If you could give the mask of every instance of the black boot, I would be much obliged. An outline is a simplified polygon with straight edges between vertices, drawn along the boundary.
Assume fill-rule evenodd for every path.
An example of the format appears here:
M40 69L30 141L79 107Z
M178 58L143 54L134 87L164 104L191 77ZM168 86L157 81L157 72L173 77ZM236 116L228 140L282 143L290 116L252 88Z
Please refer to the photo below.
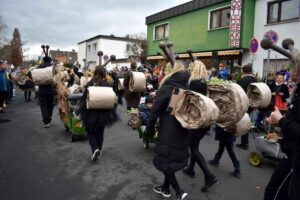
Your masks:
M233 163L234 167L234 170L231 174L236 177L239 177L241 175L240 168L240 163L238 160Z
M195 173L194 169L193 169L189 166L187 167L182 170L184 174L191 178L195 178Z
M213 166L218 167L219 165L219 161L221 157L222 156L220 156L217 154L216 153L214 159L208 161L209 164Z
M210 175L209 177L205 179L205 184L203 188L201 189L203 193L204 192L208 192L209 188L210 188L215 184L218 182L218 181L214 175Z

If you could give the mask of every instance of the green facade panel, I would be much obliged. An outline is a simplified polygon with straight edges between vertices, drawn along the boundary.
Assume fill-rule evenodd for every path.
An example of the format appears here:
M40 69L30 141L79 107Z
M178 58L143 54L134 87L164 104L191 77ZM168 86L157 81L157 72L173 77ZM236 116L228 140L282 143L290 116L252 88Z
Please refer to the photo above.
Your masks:
M148 49L147 54L148 56L152 55L156 55L158 51L160 51L158 46L161 41L172 41L174 44L174 51L177 53L185 53L187 48L192 48L194 52L208 51L215 50L222 50L231 49L229 46L229 27L215 30L209 30L209 14L210 10L217 9L223 7L230 6L231 2L230 0L194 11L189 13L170 18L165 20L148 25L147 32ZM254 18L255 0L244 0L243 2L241 34L241 48L247 48L249 41L253 34ZM154 40L153 36L154 34L154 27L160 24L164 24L165 23L169 23L169 38L162 40Z

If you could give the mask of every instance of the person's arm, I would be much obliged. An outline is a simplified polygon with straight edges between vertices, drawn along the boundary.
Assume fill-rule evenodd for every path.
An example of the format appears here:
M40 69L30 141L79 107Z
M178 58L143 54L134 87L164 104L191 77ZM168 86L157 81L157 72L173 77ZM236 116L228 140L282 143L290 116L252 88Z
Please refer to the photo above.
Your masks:
M163 87L157 91L155 102L153 106L152 110L147 123L146 131L147 135L154 135L155 133L155 125L157 120L166 110L167 105L169 102L172 91L168 86L164 86L166 87Z

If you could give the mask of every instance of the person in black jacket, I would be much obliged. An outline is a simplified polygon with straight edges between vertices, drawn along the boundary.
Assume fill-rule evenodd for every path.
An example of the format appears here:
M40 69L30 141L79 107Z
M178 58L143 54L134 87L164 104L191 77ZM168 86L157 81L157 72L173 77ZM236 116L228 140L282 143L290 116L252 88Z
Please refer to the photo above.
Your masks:
M48 128L51 126L52 118L53 111L55 103L55 98L56 92L55 88L52 83L50 84L44 85L40 85L39 88L39 96L38 94L40 106L43 120L44 124L44 128ZM46 52L44 59L43 57L43 63L37 68L44 68L48 67L52 65L52 60L48 55Z
M124 81L123 84L125 88L125 98L127 105L127 110L130 110L132 108L138 108L139 106L141 95L141 93L139 92L133 92L129 91L129 87L130 79L132 72L136 72L137 65L136 62L132 62L131 65L131 71L127 71L124 77Z
M286 153L286 157L282 159L277 167L274 172L267 186L266 186L264 198L266 200L280 199L299 200L300 198L300 136L300 84L298 80L297 87L293 95L291 99L292 99L287 111L283 117L281 113L277 108L273 111L268 119L268 122L273 125L279 125L284 139L280 142L282 151Z
M172 73L165 77L162 81L161 86L157 93L156 99L150 116L147 124L146 131L148 135L155 135L155 125L158 118L159 120L158 141L155 148L156 155L154 156L153 163L156 168L164 174L164 182L162 185L154 187L154 191L161 194L165 197L170 197L171 195L169 188L170 184L174 188L178 200L184 199L187 195L180 187L177 181L175 174L178 171L182 169L187 165L189 153L188 151L189 135L189 131L181 126L181 124L176 120L175 116L171 115L167 110L170 99L174 88L188 89L188 81L190 76L189 72L185 70L182 64L175 63L175 65Z
M98 66L95 70L92 80L88 82L85 88L83 96L80 105L80 107L77 113L79 113L84 126L85 126L87 133L92 152L92 156L91 160L94 161L98 160L102 154L103 136L105 127L113 125L119 118L116 112L116 107L113 109L87 109L86 104L87 94L88 90L87 90L89 86L96 86L111 87L111 84L108 79L108 76L106 76L106 72L103 66Z
M206 161L202 154L199 151L199 144L202 139L207 133L210 129L210 126L205 128L194 130L190 130L190 135L191 133L189 146L191 154L190 161L190 162L187 168L183 169L183 173L191 177L195 177L195 173L194 168L196 161L197 163L201 169L205 177L205 183L203 188L202 189L203 192L207 192L210 187L214 185L217 181L216 177L212 174L208 168ZM208 77L208 73L204 64L200 61L196 61L192 63L194 64L194 66L191 75L189 82L190 81L189 89L196 92L203 94L201 95L206 95L207 88L207 84L206 81Z
M247 89L250 84L256 82L256 78L254 76L252 72L252 64L250 63L246 65L244 65L242 70L243 72L242 78L237 82L243 89L247 94ZM242 136L241 137L241 143L236 145L238 147L247 150L249 145L249 135L248 133ZM250 107L247 112L250 116L250 114L252 111L252 109Z

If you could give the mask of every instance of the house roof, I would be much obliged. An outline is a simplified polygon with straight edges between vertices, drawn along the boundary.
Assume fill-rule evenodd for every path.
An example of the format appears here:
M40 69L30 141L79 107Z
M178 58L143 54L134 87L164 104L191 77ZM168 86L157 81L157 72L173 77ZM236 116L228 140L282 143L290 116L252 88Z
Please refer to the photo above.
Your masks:
M205 7L219 3L226 1L227 0L195 0L182 4L165 10L149 16L147 17L146 18L146 25L147 25L166 19L183 14L199 9Z
M132 39L123 37L112 36L102 35L99 35L95 36L91 38L90 38L78 43L79 44L90 41L97 39L105 39L114 40L123 41L132 42L136 41L136 39Z

